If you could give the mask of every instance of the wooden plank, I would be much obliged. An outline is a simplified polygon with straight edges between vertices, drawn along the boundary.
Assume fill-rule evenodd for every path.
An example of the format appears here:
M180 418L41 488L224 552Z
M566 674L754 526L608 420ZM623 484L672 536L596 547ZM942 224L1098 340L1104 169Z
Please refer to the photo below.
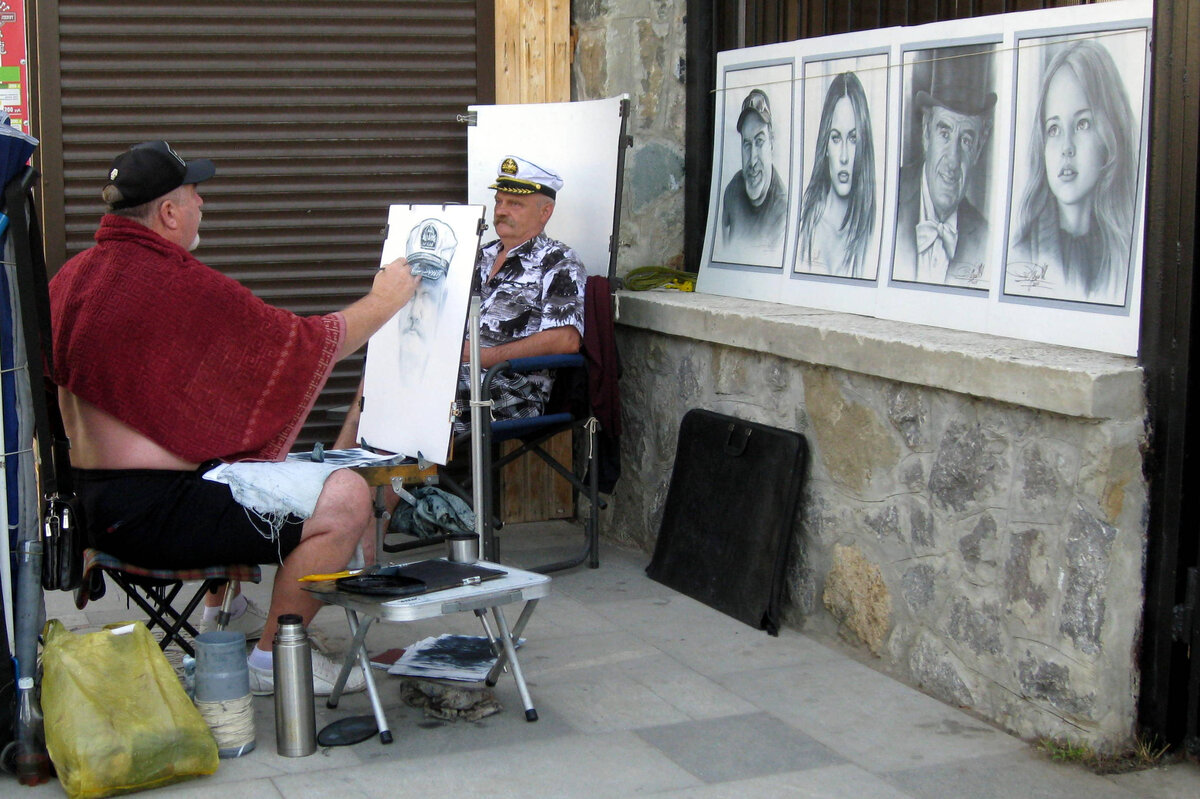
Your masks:
M525 103L542 102L546 95L547 43L548 33L546 29L546 4L545 0L538 2L527 2L522 5L520 56L523 79L520 88L520 102Z
M520 0L495 0L495 44L496 104L506 104L519 102L522 77L517 52L521 39Z
M501 476L501 504L502 518L505 523L529 522L572 517L574 513L572 486L536 455L527 454L503 469ZM572 461L572 439L570 430L549 439L543 446L551 456L569 468ZM501 447L505 454L518 446L518 442L508 442Z
M546 102L566 102L571 100L570 86L572 55L570 29L570 0L548 0L546 20L549 48L549 56L546 66L547 71L546 86Z
M495 0L496 60L496 104L559 102L570 100L570 0Z
M495 0L496 104L563 102L570 100L570 0ZM506 523L570 517L573 513L571 486L537 456L527 455L504 469L501 476L501 503L503 519ZM546 443L546 450L562 463L571 464L571 435L565 432ZM509 444L502 451L507 452L516 445Z

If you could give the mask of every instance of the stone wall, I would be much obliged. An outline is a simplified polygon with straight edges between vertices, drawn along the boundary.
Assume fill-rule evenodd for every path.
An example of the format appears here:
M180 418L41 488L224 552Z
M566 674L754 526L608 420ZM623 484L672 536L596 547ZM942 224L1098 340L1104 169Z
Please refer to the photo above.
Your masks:
M619 336L624 360L623 470L604 532L652 552L669 483L679 422L690 408L702 408L805 433L814 457L794 532L789 584L789 624L844 637L883 668L948 702L966 706L1024 736L1061 736L1108 748L1128 744L1134 729L1147 491L1141 472L1145 409L1140 373L1128 359L803 309L696 296L649 300L624 294ZM573 100L628 94L632 100L617 273L655 263L681 268L683 229L686 4L677 0L573 0Z
M628 131L634 144L627 152L617 271L622 275L641 265L666 265L682 269L683 222L685 91L684 80L685 32L685 3L666 0L573 0L572 20L577 39L572 74L572 100L590 100L630 94L631 110Z
M1004 355L1004 340L743 301L731 312L723 298L679 295L668 302L622 292L619 340L624 359L622 473L608 533L652 552L670 480L679 422L688 409L703 408L805 434L811 449L811 466L795 528L789 571L788 624L841 636L878 660L878 665L946 702L970 708L1024 737L1062 736L1110 749L1129 743L1134 728L1147 490L1141 471L1145 435L1139 373L1129 359L1029 345L1027 362ZM988 372L1041 368L1066 355L1023 405L977 394L1007 380L990 380ZM1081 379L1094 382L1093 398L1061 399ZM1079 415L1101 400L1121 413ZM777 326L758 335L768 318ZM940 337L937 349L920 343Z

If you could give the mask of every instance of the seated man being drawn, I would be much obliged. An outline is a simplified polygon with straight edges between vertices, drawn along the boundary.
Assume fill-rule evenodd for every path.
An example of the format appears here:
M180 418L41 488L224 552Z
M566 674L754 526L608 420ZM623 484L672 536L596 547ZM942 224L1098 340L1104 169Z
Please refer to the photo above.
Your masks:
M495 190L494 228L499 238L482 246L477 259L473 286L481 293L480 346L481 372L502 361L531 356L574 353L580 350L584 328L584 293L588 274L575 251L544 233L564 181L556 173L513 155L502 159L495 182L488 187ZM492 379L492 418L525 418L541 414L550 394L552 379L546 372L523 374L504 372ZM459 406L463 411L455 425L456 433L469 428L469 376L470 340L464 342L458 389Z
M116 557L147 568L186 569L233 563L280 563L266 617L240 596L234 602L235 628L261 639L249 658L251 691L259 696L273 692L271 643L279 614L296 612L308 624L321 604L297 582L302 575L342 570L360 543L370 560L374 541L370 490L361 476L344 469L333 472L320 486L311 515L303 521L281 520L269 529L234 500L228 485L201 478L216 462L283 459L336 362L361 347L372 333L409 301L418 282L402 258L380 269L368 294L340 312L305 318L265 303L243 286L200 262L190 253L198 244L203 202L196 186L216 173L208 159L184 162L165 141L138 144L113 160L102 196L108 207L95 237L96 245L69 260L50 283L55 381L92 544ZM315 692L328 695L340 667L323 653L313 652ZM363 690L361 672L352 672L346 690ZM211 596L204 618L215 619L219 597Z

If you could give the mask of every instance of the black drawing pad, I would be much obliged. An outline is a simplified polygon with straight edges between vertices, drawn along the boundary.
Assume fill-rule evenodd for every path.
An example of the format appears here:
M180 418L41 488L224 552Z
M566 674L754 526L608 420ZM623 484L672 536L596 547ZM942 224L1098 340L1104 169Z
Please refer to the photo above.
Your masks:
M466 580L486 581L504 577L506 572L473 564L455 563L439 559L433 559L414 563L383 567L363 574L337 579L337 586L341 589L357 593L397 597L417 595L462 586Z
M370 573L341 578L336 581L339 588L344 590L371 595L399 597L425 593L428 589L425 583L421 580L396 574L388 574Z

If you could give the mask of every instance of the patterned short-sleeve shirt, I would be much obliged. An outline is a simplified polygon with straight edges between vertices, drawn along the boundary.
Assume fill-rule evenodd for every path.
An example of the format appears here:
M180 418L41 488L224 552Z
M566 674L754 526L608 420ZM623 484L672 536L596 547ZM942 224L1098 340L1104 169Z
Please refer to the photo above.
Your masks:
M583 299L587 274L575 251L542 233L514 249L492 279L488 280L501 244L498 239L481 248L477 261L477 277L481 298L481 346L490 346L511 342L554 327L573 325L583 336L584 326Z
M501 245L499 239L484 245L477 256L475 282L481 297L480 346L493 346L524 338L544 330L569 325L584 333L584 297L587 273L576 251L542 233L510 251L494 278L489 278ZM493 382L493 415L498 418L538 415L550 394L552 379L547 373L532 373L527 375L502 375ZM465 396L469 388L466 363L460 372L460 395Z

